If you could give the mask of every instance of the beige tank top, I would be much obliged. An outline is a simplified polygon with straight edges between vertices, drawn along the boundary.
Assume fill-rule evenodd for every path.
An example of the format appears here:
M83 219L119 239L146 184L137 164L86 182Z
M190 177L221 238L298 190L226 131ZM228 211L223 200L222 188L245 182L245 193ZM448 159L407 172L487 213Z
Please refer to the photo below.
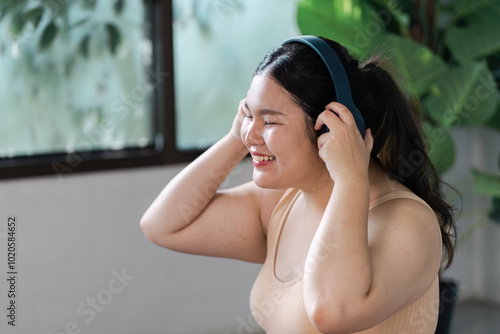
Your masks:
M274 209L269 222L267 240L267 255L262 268L252 288L250 295L250 304L252 315L267 334L315 334L320 332L314 328L305 310L303 292L302 275L290 281L282 282L275 276L275 264L277 244L285 221L293 204L300 194L300 190L288 189ZM439 308L439 285L438 276L429 288L418 300L399 311L375 327L359 333L374 334L433 334L436 327ZM428 206L424 201L409 191L396 191L387 194L370 203L370 210L376 206L386 201L397 198L408 198L416 200Z

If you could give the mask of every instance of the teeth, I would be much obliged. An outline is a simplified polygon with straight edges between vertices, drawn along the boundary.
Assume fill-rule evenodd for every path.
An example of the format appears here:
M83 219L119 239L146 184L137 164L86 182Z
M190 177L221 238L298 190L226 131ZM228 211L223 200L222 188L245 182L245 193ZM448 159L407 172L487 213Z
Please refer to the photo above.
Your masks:
M254 155L253 158L254 161L269 161L277 159L273 156L258 156Z

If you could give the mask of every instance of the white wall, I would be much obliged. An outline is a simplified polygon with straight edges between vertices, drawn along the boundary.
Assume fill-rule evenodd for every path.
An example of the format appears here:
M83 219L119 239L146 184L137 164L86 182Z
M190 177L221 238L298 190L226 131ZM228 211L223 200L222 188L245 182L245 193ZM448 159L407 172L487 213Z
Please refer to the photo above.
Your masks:
M29 333L54 334L63 332L72 333L206 333L258 333L249 318L248 296L260 266L232 260L206 258L174 253L151 244L142 234L139 225L141 215L166 183L184 166L172 166L67 175L61 182L54 176L12 180L0 183L0 317L0 333ZM500 242L500 227L487 222L459 249L456 260L446 276L457 278L462 285L461 298L484 298L500 302ZM463 133L455 134L459 142L458 165L446 178L455 183L464 194L464 209L460 226L469 226L474 219L473 210L490 205L483 197L472 196L467 190L469 180L463 178L470 165L495 170L500 147L498 135L488 132ZM6 324L7 286L6 277L6 239L7 219L10 214L18 217L18 285L17 332ZM252 166L246 161L231 174L227 186L250 180ZM113 269L134 277L123 284L116 280ZM92 320L88 298L95 298L99 311ZM71 330L72 322L81 331Z
M491 207L491 199L473 192L475 187L469 171L473 167L499 176L500 170L499 166L500 144L500 133L486 129L472 128L454 132L453 136L456 142L456 163L454 169L445 175L445 180L454 186L461 194L463 201L462 211L457 220L459 229L458 233L462 237L474 225L478 226L474 231L458 248L455 261L450 269L443 276L459 281L460 299L482 299L494 302L500 303L500 257L500 224L496 224L484 218L486 213Z
M163 249L149 242L143 235L139 225L140 217L167 181L183 167L175 166L68 175L60 182L56 176L11 180L0 184L0 298L0 333L130 333L258 333L254 323L247 320L250 314L248 303L250 289L260 266L237 261L184 255ZM7 325L6 238L8 215L18 216L18 270L17 331ZM228 185L244 182L251 177L251 164L243 163L230 175ZM114 278L122 269L127 276L122 283ZM92 299L95 298L96 305L92 306Z

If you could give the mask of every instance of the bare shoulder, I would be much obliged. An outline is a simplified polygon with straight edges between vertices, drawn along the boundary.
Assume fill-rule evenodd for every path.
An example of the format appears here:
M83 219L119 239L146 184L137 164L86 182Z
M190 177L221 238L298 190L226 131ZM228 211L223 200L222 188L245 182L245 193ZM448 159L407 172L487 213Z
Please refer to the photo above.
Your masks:
M370 211L369 218L369 239L370 247L395 251L406 259L407 262L416 266L424 267L430 263L436 264L431 271L432 273L439 267L442 257L441 233L439 223L435 212L424 202L414 195L405 197L395 197L385 201L376 206Z
M399 222L400 225L404 222L408 222L412 225L413 222L420 222L416 226L425 226L430 227L439 226L436 214L428 204L414 194L408 191L398 191L394 194L389 193L376 200L374 202L379 202L370 211L370 219L375 219L388 222Z
M258 186L252 181L247 183L243 186L253 198L257 206L258 206L260 218L264 232L267 234L268 223L272 213L277 204L282 197L286 191L286 189L270 189L262 188Z
M219 191L218 196L230 196L235 198L241 205L241 207L251 205L258 213L265 232L267 232L267 228L268 222L274 208L286 191L286 189L267 189L259 187L252 181L251 181L239 186L226 190Z
M439 223L436 214L428 204L405 186L397 181L388 177L386 173L380 172L371 188L370 193L370 202L371 208L369 214L369 218L370 226L374 231L379 229L383 230L387 229L398 230L400 234L406 231L413 234L418 233L429 234L434 234L438 235L440 240L440 232Z

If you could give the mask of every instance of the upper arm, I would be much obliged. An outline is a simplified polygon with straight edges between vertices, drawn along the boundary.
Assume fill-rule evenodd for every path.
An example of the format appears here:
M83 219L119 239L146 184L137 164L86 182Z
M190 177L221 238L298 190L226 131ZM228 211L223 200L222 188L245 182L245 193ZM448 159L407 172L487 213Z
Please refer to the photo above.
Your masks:
M257 187L254 182L249 182L240 186L225 190L219 190L206 207L191 223L181 230L159 238L156 243L169 249L185 253L238 259L251 262L263 263L266 255L266 233L267 223L272 209L281 196L282 191L267 190Z
M367 316L367 320L374 325L386 319L399 310L415 301L426 292L436 278L441 263L442 253L440 228L435 214L428 207L421 203L410 199L396 199L384 203L374 208L369 215L369 246L372 268L372 282L362 312Z

